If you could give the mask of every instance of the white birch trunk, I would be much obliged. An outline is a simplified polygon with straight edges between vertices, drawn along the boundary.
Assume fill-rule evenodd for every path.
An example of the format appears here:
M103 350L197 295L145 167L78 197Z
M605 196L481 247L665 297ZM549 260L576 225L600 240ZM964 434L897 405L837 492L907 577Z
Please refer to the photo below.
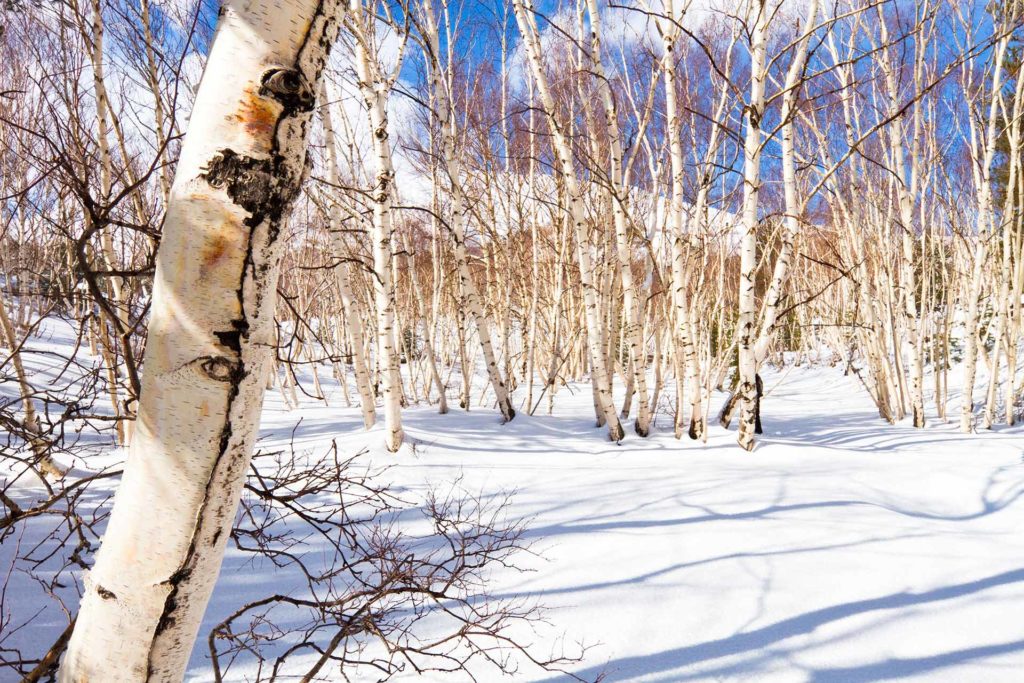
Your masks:
M555 103L549 87L541 58L541 51L531 0L515 0L514 9L539 97L546 113L560 172L568 194L569 214L576 233L581 282L584 300L587 334L591 360L591 376L594 383L598 414L605 420L609 430L609 438L614 441L620 441L624 435L612 398L605 354L601 336L602 322L598 307L597 291L593 279L589 234L587 228L580 187L574 169L572 151L556 114Z
M456 149L456 123L452 114L452 101L442 75L438 34L432 3L428 0L423 0L424 26L428 48L428 64L437 120L442 137L442 154L451 189L452 203L449 224L455 244L455 254L462 294L466 305L475 322L486 369L497 404L505 422L511 421L515 416L506 384L498 367L491 338L492 321L485 312L469 266L465 240L465 225L469 202L466 197L461 182L461 166Z
M348 28L354 33L358 83L367 113L376 165L375 185L371 193L373 202L373 222L374 292L377 311L377 345L385 423L385 446L391 452L396 452L402 445L404 438L401 421L402 387L399 365L399 353L395 340L395 299L392 276L392 218L394 195L394 169L388 129L387 102L392 84L380 72L375 56L368 53L375 19L367 16L360 0L352 0L349 10Z
M1002 85L1002 66L1008 43L1008 36L999 41L994 52L994 63L986 128L982 148L978 149L972 120L971 146L978 166L973 169L978 200L977 240L967 293L967 317L965 321L964 375L960 422L960 430L965 433L974 432L974 389L979 349L978 345L980 301L985 265L995 220L994 204L992 186L992 165L996 152L999 116L998 104L999 92Z
M330 234L332 249L337 260L335 271L337 282L341 296L346 330L350 340L354 371L364 425L368 430L376 423L376 407L371 385L369 369L363 352L364 338L359 308L352 293L350 272L345 257L346 250L342 236L337 206L333 205L330 210ZM339 165L329 97L325 82L321 90L322 104L321 110L324 132L324 139L328 155L328 173L331 183L338 188L341 184Z
M276 2L227 2L222 9L217 31L178 166L158 255L138 426L105 536L93 569L86 575L83 601L59 677L64 682L181 681L209 595L215 583L251 455L274 344L273 318L282 234L290 205L304 179L306 135L318 78L334 35L335 4L310 0L280 0Z
M632 252L627 212L628 202L628 192L623 173L624 160L617 110L610 83L603 67L600 44L601 36L600 14L596 0L587 0L591 31L592 66L596 77L608 140L610 159L609 177L611 188L611 199L616 241L616 255L618 259L623 293L623 331L632 373L631 389L637 393L637 416L634 427L636 433L643 437L648 435L652 418L646 379L647 353L642 334L641 314L642 306L638 300L632 272ZM626 406L623 410L623 417L627 418L630 392L627 388Z
M925 426L923 391L923 362L920 351L920 320L916 299L917 286L914 269L913 235L914 225L913 217L918 178L916 163L908 164L902 117L896 117L900 105L896 71L890 58L889 37L883 8L878 6L877 11L880 27L880 36L884 47L881 53L881 63L888 90L888 115L895 118L889 125L889 134L892 157L894 162L895 181L900 221L899 225L901 252L899 283L907 340L907 348L910 354L909 391L913 425L920 428ZM916 162L917 134L919 129L915 114L914 137L911 144ZM901 362L902 355L900 346L894 343L894 351L897 363Z
M765 109L766 53L767 25L770 14L765 0L758 0L756 14L750 36L751 81L749 102L745 108L744 167L744 194L742 216L743 232L740 249L740 269L738 299L739 305L739 316L737 325L739 385L737 390L741 398L738 444L746 450L752 450L754 446L757 366L754 345L756 337L755 326L755 274L757 263L757 246L758 206L760 183L760 158L762 150L761 120Z
M797 196L795 137L795 127L796 107L799 83L806 63L807 49L817 16L818 0L811 0L806 14L803 34L795 47L795 54L786 75L781 113L781 142L785 212L781 246L774 269L772 278L766 291L759 332L754 351L755 363L759 366L764 360L774 335L784 289L789 273L794 241L799 231L803 207Z
M672 300L678 332L672 336L677 361L684 369L684 386L689 389L690 413L688 435L695 440L702 438L706 429L705 414L702 405L702 386L695 342L695 330L687 294L687 270L685 266L685 248L683 192L684 166L681 138L681 116L678 102L677 83L676 48L680 32L673 24L663 28L662 37L665 54L662 59L662 68L665 78L666 108L672 180L672 198L669 212L672 244ZM678 439L681 435L683 422L682 411L677 411L675 432ZM669 0L664 4L668 15L675 20L676 8L674 0Z
M0 299L0 332L3 336L2 341L11 351L10 356L21 396L24 416L22 420L22 426L26 433L30 447L35 455L34 465L42 475L56 479L64 474L63 470L56 464L49 454L48 445L41 435L30 386L21 356L20 345L6 309L6 304Z

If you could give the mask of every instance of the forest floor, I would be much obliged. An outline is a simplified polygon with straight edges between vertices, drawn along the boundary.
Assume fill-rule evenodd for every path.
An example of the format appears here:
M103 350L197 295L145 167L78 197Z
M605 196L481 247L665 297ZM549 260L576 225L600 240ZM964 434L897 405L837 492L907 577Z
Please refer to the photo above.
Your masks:
M288 410L278 390L267 392L259 449L327 450L334 439L342 453L361 455L371 467L391 466L379 475L408 501L455 486L486 499L514 491L507 511L512 518L529 518L527 537L535 553L522 560L529 573L497 572L491 590L497 597L529 596L545 607L547 623L533 640L542 655L561 638L588 646L582 661L566 668L583 679L613 681L1021 681L1024 664L1024 430L1004 428L967 437L933 418L926 429L884 424L855 380L833 367L811 367L766 376L765 433L754 453L742 452L735 444L735 433L713 425L706 445L673 438L670 418L662 412L649 439L631 435L616 446L594 424L589 387L571 385L558 392L553 415L521 416L502 426L495 410L478 406L438 416L435 407L412 407L403 413L408 443L397 455L384 452L381 426L364 432L357 408L344 408L340 393L329 394L328 405L305 397L299 410ZM204 633L249 597L260 597L289 581L270 564L230 549L204 623ZM48 601L27 575L12 568L13 543L0 548L6 595L4 608L27 616ZM53 641L65 621L52 607L17 633L14 642ZM193 653L189 680L211 680L204 635ZM537 682L571 680L524 666L512 680ZM247 681L255 671L233 666L228 678ZM481 682L500 678L486 667L474 671ZM38 531L30 525L19 543L25 548ZM27 501L33 494L28 486L12 490Z

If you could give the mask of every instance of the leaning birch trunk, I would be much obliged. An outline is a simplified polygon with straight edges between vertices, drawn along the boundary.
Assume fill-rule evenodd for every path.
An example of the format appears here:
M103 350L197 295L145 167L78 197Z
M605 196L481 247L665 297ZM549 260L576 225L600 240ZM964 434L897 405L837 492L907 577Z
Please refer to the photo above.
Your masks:
M770 282L765 294L760 327L753 351L757 368L763 362L774 336L792 255L794 241L798 233L803 207L797 197L795 135L796 104L800 80L806 63L807 49L817 16L818 0L811 0L807 10L804 32L795 48L796 52L786 75L781 113L781 143L785 208L785 217L782 234L782 242Z
M3 336L0 341L11 350L10 356L22 399L24 417L21 423L35 458L33 465L45 476L54 479L61 477L64 473L49 454L49 446L41 434L32 396L32 392L22 360L20 345L6 309L6 304L0 299L0 332Z
M344 256L346 250L342 236L339 215L339 207L335 204L330 207L330 236L332 248L336 260L335 273L342 301L346 331L351 342L353 365L364 425L369 430L376 422L375 401L371 386L369 371L363 351L364 338L360 313L352 292L350 272ZM324 138L328 159L328 172L331 183L336 188L341 186L340 172L331 112L331 100L327 95L326 82L321 89L322 106L321 110L324 133Z
M452 106L451 98L443 79L437 26L431 0L423 0L425 38L427 42L427 55L432 94L435 102L435 113L442 138L442 153L445 171L449 177L452 199L451 213L449 225L455 244L455 255L461 291L465 304L475 323L487 374L498 406L505 422L511 421L515 416L507 387L498 367L491 338L492 321L485 312L469 266L465 237L465 220L469 205L461 183L461 163L457 157L455 120L451 114Z
M616 254L619 264L623 294L623 331L632 371L632 388L636 393L638 401L637 416L634 426L635 432L642 437L647 436L650 430L651 412L646 377L647 355L642 333L641 316L642 306L638 301L634 283L632 267L630 231L627 219L628 193L623 174L624 159L617 111L610 83L604 71L600 49L601 27L597 0L587 0L591 28L592 64L596 77L609 145L611 198L616 240ZM623 408L623 417L628 417L628 408ZM630 393L627 389L626 405L628 406Z
M744 192L742 216L743 232L741 242L739 288L738 292L739 316L737 325L739 385L737 391L741 399L741 410L738 429L738 444L747 451L754 448L755 414L757 400L756 379L757 368L754 345L755 341L755 272L757 264L757 246L758 206L760 182L760 160L762 148L761 118L765 110L766 52L766 38L769 9L764 0L757 2L756 16L750 39L751 69L750 101L745 109L744 170Z
M603 417L608 427L610 440L619 441L624 435L612 397L601 331L602 322L599 313L590 252L590 243L581 193L573 164L572 151L556 114L555 104L541 60L541 50L531 0L514 0L514 9L539 97L546 115L559 168L568 196L569 212L576 234L581 283L585 309L587 338L591 359L591 374L595 389L598 415Z
M395 299L392 276L392 220L395 174L389 137L387 103L394 77L388 79L382 75L375 56L368 54L375 19L368 19L360 0L353 0L348 8L349 16L348 26L355 35L356 68L359 87L367 113L376 165L375 185L371 193L373 208L374 295L377 309L377 344L385 420L385 446L391 452L396 452L402 445L404 437L401 421L402 387L399 365L399 355L395 339Z
M58 679L66 683L182 680L201 619L217 577L251 455L274 344L274 315L282 229L304 178L306 137L318 79L334 34L335 4L316 0L253 1L225 3L177 169L158 254L138 426L95 568L87 574L82 604Z
M979 206L977 222L978 241L973 258L971 277L967 292L967 316L965 324L964 378L960 422L960 430L965 433L974 432L974 388L977 367L980 300L985 264L995 221L992 186L992 167L998 140L998 124L1000 117L998 94L1002 85L1002 66L1008 43L1008 33L998 42L993 59L996 66L993 71L989 108L983 148L979 150L972 124L971 146L977 163L973 170Z

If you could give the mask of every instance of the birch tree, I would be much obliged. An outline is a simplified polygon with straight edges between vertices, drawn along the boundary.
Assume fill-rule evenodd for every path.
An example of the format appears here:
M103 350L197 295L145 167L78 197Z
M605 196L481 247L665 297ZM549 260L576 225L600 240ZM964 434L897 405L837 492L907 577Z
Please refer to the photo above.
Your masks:
M811 35L817 29L818 0L810 0L803 21L804 26L794 48L794 54L787 72L781 95L782 103L780 116L781 152L785 213L781 244L771 279L765 294L760 328L754 350L755 362L759 365L764 361L778 321L784 289L789 273L794 242L799 231L802 214L807 202L799 200L796 172L797 162L795 144L795 132L799 91L803 78Z
M669 142L671 185L671 199L669 217L671 246L672 301L674 308L676 333L672 338L677 341L676 355L680 358L685 374L685 386L688 390L689 416L688 434L692 440L702 439L707 425L702 404L702 380L696 346L696 327L688 294L689 280L686 265L686 247L684 193L684 158L682 142L682 113L678 98L679 82L677 64L682 33L681 27L690 3L686 2L680 7L677 0L663 0L663 15L657 19L663 52L661 66L665 81L665 99L666 129ZM676 419L676 437L680 435L684 415L680 409ZM701 214L700 200L706 197L706 186L702 185L702 191L698 198L697 217ZM709 153L714 155L715 139L711 140ZM717 137L717 128L711 135Z
M138 426L102 546L86 581L86 591L60 674L61 681L180 681L221 563L256 434L273 343L273 318L278 266L289 207L298 194L305 174L305 144L321 71L335 34L336 4L300 0L279 3L225 3L174 179L158 258Z
M440 131L443 166L447 175L452 199L448 222L454 245L461 292L467 308L475 323L487 374L500 411L505 422L511 421L515 416L507 387L497 363L491 337L492 321L483 308L478 290L470 270L466 246L465 224L468 213L467 200L462 183L462 168L456 148L457 123L453 111L453 101L450 93L452 78L446 78L442 60L437 18L431 0L421 0L420 27L423 38L430 82L430 92L434 115Z
M541 51L532 2L528 0L515 0L514 9L538 96L545 113L558 165L558 171L568 196L567 216L572 222L576 237L588 343L590 351L591 375L599 421L607 425L610 440L619 441L624 435L613 401L602 336L603 327L598 308L598 293L594 280L590 239L583 207L582 191L576 176L572 151L557 112L541 57Z
M371 428L376 422L375 400L372 393L369 371L365 356L363 352L364 338L361 318L357 302L352 292L351 277L345 257L346 250L341 230L341 207L336 202L330 209L330 232L332 248L337 262L335 266L338 286L341 297L346 330L351 341L353 364L364 424L367 429ZM331 100L325 82L321 93L322 103L321 110L324 132L324 141L327 148L328 170L330 180L335 189L340 187L341 181L335 135L331 111Z
M590 24L590 56L599 94L599 102L608 140L609 156L608 180L615 234L615 250L621 277L623 301L624 338L632 374L633 390L638 397L637 416L634 427L638 435L647 436L650 430L651 416L647 386L647 349L643 339L641 319L642 307L638 299L633 277L631 228L628 222L628 175L624 170L626 163L619 123L619 113L611 85L602 60L600 11L596 0L586 0Z
M739 384L738 393L741 398L738 444L747 451L754 448L755 417L759 398L758 391L757 365L754 345L756 340L755 276L757 265L757 235L759 202L761 153L763 149L762 122L765 110L765 85L767 78L766 54L767 34L771 11L767 0L751 0L750 55L750 84L749 99L744 108L744 140L742 233L740 249L740 275L738 295L739 318L737 323Z
M404 437L401 423L402 383L399 367L399 353L395 325L395 298L393 278L393 221L395 194L395 172L390 141L387 104L402 64L407 33L403 35L394 66L387 72L378 60L376 49L377 18L373 8L364 6L362 0L349 0L345 15L345 25L353 41L357 82L369 122L370 135L375 161L375 183L371 192L373 217L374 290L377 315L377 360L380 370L385 421L385 444L388 451L395 452L401 447Z
M960 427L962 432L968 433L974 431L974 389L979 351L978 339L981 298L986 262L997 219L994 203L993 182L993 162L996 154L999 135L999 95L1003 82L1003 65L1011 35L1010 28L1017 22L1020 3L1015 0L999 13L1003 16L995 24L996 31L1000 34L987 67L989 86L982 84L977 95L975 116L970 117L970 148L974 162L972 173L978 206L976 227L977 239L972 254L970 276L965 294L966 303L963 395L961 404Z

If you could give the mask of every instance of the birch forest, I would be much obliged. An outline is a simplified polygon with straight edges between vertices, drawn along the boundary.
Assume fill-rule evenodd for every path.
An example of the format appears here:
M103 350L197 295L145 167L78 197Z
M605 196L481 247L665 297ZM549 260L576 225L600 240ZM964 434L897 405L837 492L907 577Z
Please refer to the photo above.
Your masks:
M1024 429L1024 0L330 0L4 0L0 16L0 681L703 681L1019 680L1024 670Z

